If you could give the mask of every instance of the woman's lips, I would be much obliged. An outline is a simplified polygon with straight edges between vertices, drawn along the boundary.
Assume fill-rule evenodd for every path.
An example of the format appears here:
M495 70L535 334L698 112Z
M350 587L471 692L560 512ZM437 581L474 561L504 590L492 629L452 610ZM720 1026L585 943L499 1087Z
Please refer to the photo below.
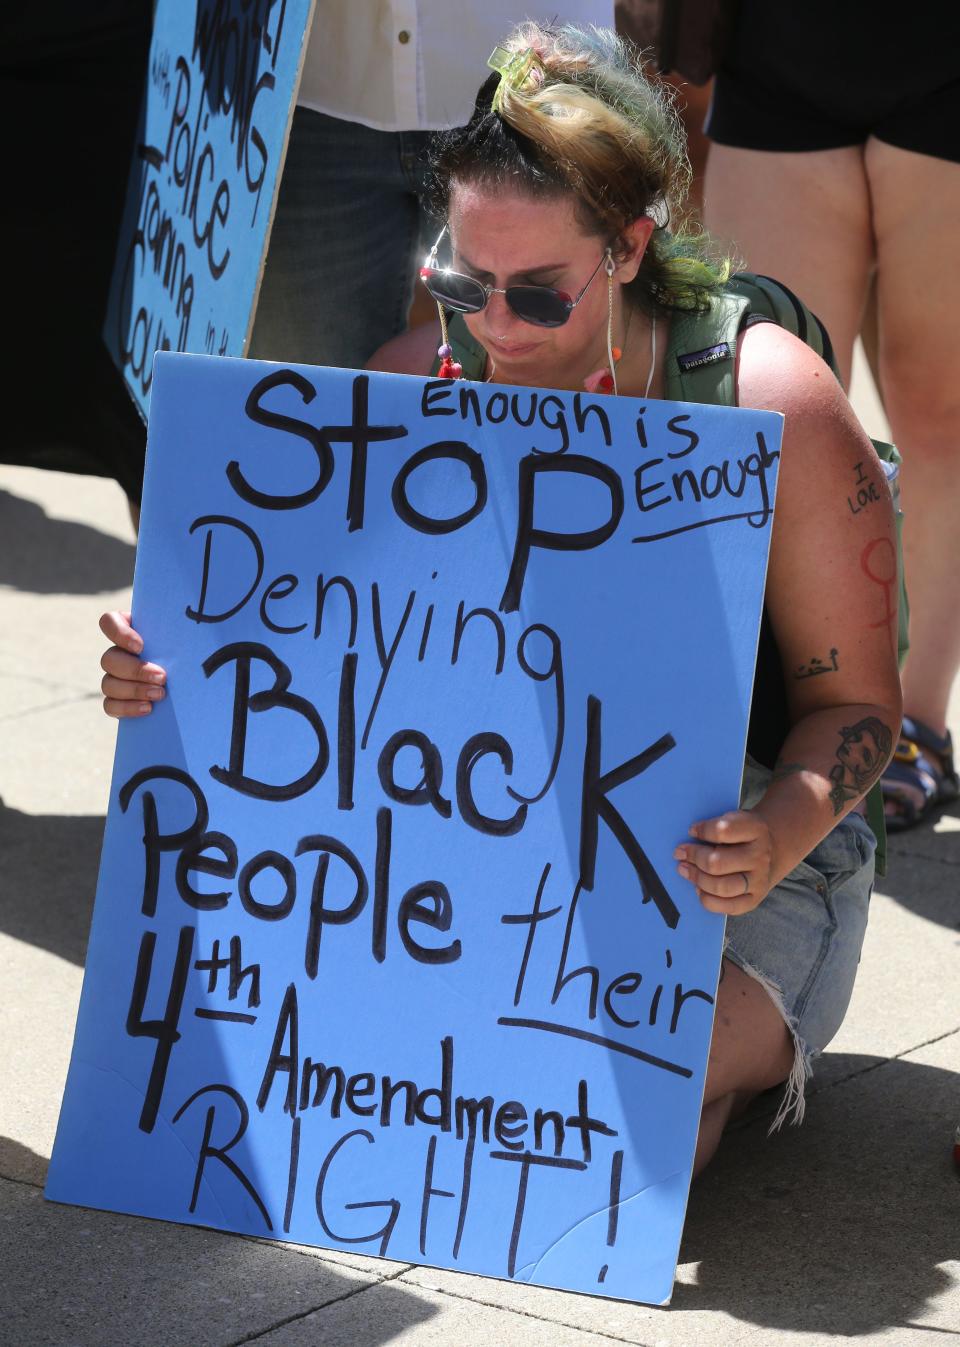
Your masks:
M532 352L538 349L539 343L510 344L510 345L498 343L491 348L491 354L495 360L498 356L510 358L521 356Z

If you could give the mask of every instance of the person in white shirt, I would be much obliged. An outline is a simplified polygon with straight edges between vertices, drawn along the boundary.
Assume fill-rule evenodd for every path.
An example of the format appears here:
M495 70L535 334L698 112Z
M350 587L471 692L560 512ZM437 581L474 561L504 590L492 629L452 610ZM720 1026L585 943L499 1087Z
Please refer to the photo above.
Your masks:
M517 0L487 0L480 6L431 0L377 0L363 6L349 0L318 0L306 55L250 347L251 357L360 368L378 347L405 328L417 269L437 231L421 204L425 175L425 152L430 132L466 124L473 110L477 74L502 35L528 12ZM558 13L562 20L612 27L613 0L563 0ZM558 5L532 4L533 18L556 19Z

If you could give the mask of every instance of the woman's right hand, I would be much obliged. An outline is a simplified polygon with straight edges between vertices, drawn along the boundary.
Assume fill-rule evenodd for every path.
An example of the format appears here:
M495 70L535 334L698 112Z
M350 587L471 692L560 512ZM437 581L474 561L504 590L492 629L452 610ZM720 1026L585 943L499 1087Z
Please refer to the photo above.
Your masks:
M142 660L139 655L143 648L143 640L131 625L130 612L113 611L102 614L99 622L100 630L114 644L102 655L101 664L104 674L101 684L104 711L107 715L117 718L135 717L150 714L153 703L165 697L166 672L159 666Z

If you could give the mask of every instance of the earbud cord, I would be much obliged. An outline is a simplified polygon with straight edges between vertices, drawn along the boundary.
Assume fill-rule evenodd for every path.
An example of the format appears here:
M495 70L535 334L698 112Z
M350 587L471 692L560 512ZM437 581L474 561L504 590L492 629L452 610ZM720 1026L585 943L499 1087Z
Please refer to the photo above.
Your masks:
M614 270L612 254L608 248L607 272L608 280L608 307L607 348L608 360L614 395L619 393L616 374L616 362L612 338L613 324L613 285L612 281ZM650 363L644 397L649 396L655 370L657 349L656 334L656 315L651 318L651 350ZM628 312L627 325L624 337L624 350L625 350L631 315Z

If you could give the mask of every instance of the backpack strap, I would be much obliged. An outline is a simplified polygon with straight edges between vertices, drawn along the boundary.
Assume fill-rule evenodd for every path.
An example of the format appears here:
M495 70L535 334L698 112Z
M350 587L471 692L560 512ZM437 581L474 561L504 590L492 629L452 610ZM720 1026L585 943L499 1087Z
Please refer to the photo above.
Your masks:
M749 311L749 298L728 286L724 291L712 297L708 309L695 313L676 311L671 318L668 348L665 361L665 396L667 400L714 405L732 406L736 404L735 365L738 335Z
M735 367L738 338L743 328L757 321L770 321L787 330L811 347L839 377L831 343L823 324L785 285L771 278L742 271L732 277L721 293L712 298L708 309L698 313L677 312L672 318L665 372L667 399L730 406L736 403Z
M482 383L486 372L487 353L480 344L476 342L469 332L461 314L452 312L447 319L447 325L449 340L453 350L453 359L462 365L462 378ZM436 356L430 372L431 377L437 377L440 365L440 357Z
M744 272L733 277L733 285L750 297L750 314L765 318L790 331L819 355L839 379L839 371L827 330L814 313L783 283L763 275Z

